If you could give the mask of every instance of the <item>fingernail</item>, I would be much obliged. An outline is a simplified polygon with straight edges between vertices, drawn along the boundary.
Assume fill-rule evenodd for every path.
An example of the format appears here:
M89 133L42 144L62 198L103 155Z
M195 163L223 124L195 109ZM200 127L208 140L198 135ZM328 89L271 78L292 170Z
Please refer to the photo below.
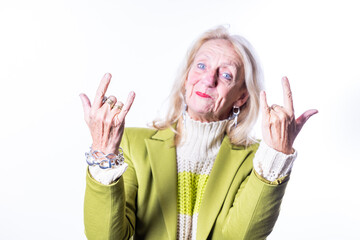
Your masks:
M106 73L105 76L106 79L110 79L111 76L110 73Z

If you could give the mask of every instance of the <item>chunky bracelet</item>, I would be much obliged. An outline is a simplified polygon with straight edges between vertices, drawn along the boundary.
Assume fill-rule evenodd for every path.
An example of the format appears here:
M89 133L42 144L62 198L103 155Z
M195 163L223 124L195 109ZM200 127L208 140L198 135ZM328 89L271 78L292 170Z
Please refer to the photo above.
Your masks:
M124 162L123 151L121 147L119 147L119 154L117 155L112 153L108 154L104 154L103 152L96 150L93 151L91 147L90 146L90 151L85 153L86 158L86 162L87 162L89 166L98 165L101 169L105 169L112 168L122 165Z

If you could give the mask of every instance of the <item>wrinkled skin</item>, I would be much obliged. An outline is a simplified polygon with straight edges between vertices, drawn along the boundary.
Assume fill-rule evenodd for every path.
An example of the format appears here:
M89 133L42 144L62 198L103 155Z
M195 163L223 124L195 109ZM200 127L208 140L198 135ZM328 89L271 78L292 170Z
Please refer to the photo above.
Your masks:
M125 104L117 100L115 96L109 96L107 101L103 102L104 97L111 80L111 74L107 73L103 77L97 90L93 105L85 94L80 94L81 101L83 106L85 122L87 123L93 140L92 147L93 150L97 150L107 154L111 153L118 154L118 151L124 129L126 115L130 109L135 97L135 93L131 91Z

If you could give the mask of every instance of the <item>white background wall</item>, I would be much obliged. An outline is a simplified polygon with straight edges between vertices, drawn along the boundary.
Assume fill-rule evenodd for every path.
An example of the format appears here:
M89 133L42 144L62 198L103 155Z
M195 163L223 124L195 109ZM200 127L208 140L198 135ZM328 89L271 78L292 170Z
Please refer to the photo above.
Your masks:
M93 98L100 79L106 71L112 73L113 79L108 92L124 100L131 89L138 93L127 119L127 126L146 126L156 115L168 94L178 67L192 41L205 30L220 24L230 24L232 32L244 35L253 44L259 55L264 69L269 103L282 104L281 76L289 76L293 92L295 108L297 115L310 108L317 108L320 112L306 124L295 143L295 147L299 153L283 203L281 215L269 240L294 239L359 239L360 214L358 178L360 166L358 150L360 129L359 125L360 81L359 65L360 43L359 27L360 19L358 1L291 1L239 0L163 1L157 0L121 1L67 0L61 1L37 0L27 1L1 0L0 5L0 138L1 158L0 165L0 239L85 239L83 232L83 198L85 187L85 164L84 154L92 142L83 115L79 93L84 92ZM261 136L258 126L256 135Z

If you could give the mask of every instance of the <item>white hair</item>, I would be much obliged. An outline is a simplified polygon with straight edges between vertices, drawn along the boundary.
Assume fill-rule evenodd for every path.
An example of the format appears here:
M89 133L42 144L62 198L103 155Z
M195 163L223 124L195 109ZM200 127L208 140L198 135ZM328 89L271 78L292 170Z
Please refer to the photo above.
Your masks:
M153 126L157 129L164 129L170 127L181 118L185 102L184 96L185 90L185 82L196 55L201 46L207 41L217 39L223 39L229 41L238 55L242 63L240 69L249 97L244 105L241 106L237 126L235 127L232 119L227 125L226 132L229 137L232 144L239 145L248 145L254 143L255 140L251 136L251 131L257 119L259 111L259 99L263 78L262 71L252 46L244 37L237 35L230 35L228 29L223 26L219 26L204 33L197 39L189 50L186 57L185 62L176 78L171 92L169 109L165 118L165 119L153 121ZM177 139L180 139L181 135L181 129L173 129L177 135ZM178 140L174 143L178 144Z

